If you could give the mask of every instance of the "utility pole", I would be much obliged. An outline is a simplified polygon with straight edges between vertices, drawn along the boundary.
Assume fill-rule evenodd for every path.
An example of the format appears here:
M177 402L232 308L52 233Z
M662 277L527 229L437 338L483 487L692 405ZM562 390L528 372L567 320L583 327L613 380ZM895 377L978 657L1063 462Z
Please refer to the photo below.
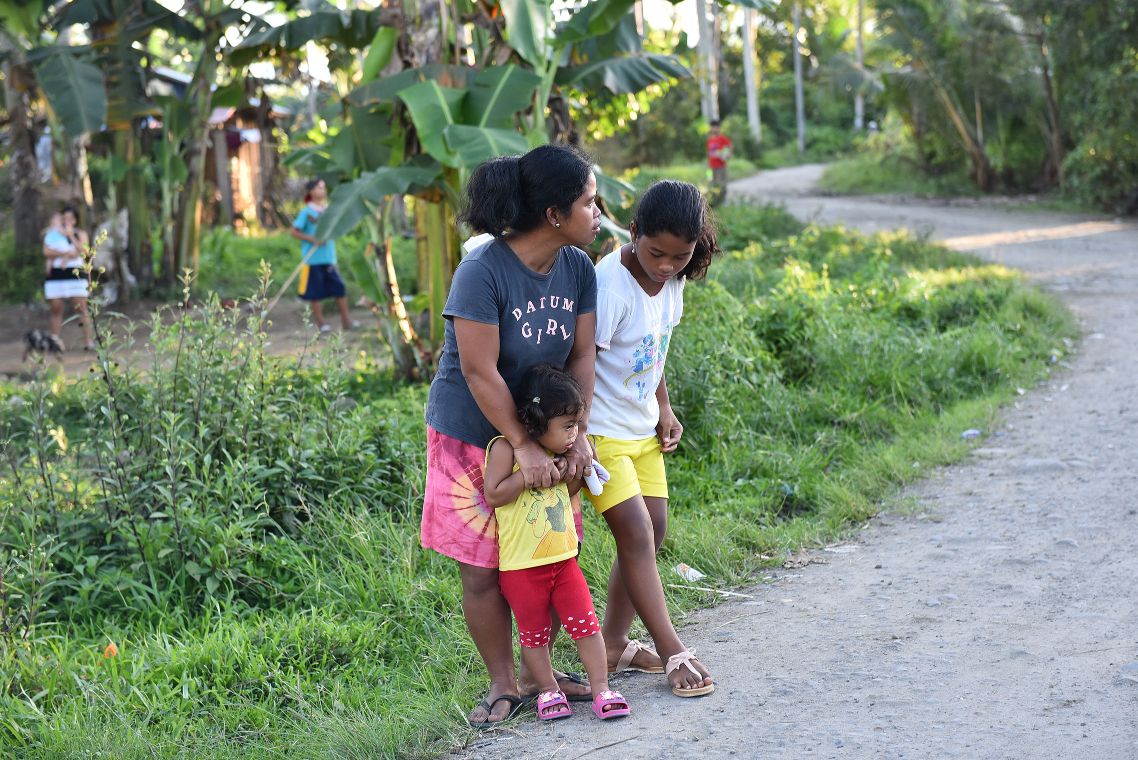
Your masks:
M793 7L793 53L795 81L795 97L797 132L797 148L800 156L804 155L806 143L803 84L803 79L800 36L801 32L800 5L799 1L795 0Z
M755 10L750 8L744 8L743 15L744 68L748 121L751 133L755 140L761 144L762 138L762 128L758 97L758 91L756 79L754 41L754 18Z
M859 74L859 80L855 94L854 107L854 130L860 133L864 128L864 97L862 87L864 75L863 23L864 0L857 0L855 61L857 70Z

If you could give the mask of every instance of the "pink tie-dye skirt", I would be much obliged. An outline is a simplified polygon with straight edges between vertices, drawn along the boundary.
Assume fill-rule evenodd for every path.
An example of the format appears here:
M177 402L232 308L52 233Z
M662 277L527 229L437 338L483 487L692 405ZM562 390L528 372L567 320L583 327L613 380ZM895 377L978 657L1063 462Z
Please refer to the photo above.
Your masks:
M498 568L497 523L492 509L486 504L482 472L485 456L484 449L438 432L427 426L427 472L421 528L421 543L424 548L431 549L462 563L480 567ZM579 538L583 534L579 497L573 497L573 504L575 521Z

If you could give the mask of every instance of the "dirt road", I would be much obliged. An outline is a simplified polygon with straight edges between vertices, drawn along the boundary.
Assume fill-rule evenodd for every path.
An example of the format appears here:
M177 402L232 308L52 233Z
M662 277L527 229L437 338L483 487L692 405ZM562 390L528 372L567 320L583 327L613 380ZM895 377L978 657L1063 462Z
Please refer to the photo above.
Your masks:
M846 544L810 554L817 564L775 572L773 580L742 591L748 596L685 620L683 636L717 677L719 691L704 699L677 700L659 676L622 676L613 682L632 703L632 718L601 723L583 703L569 720L538 726L532 716L474 740L464 758L907 758L1134 760L1138 755L1138 477L1134 463L1138 447L1138 358L1133 337L1138 309L1138 228L1112 220L900 199L819 197L812 188L822 169L809 166L765 173L732 184L731 193L782 202L797 215L870 231L903 226L1024 271L1065 300L1080 316L1087 337L1048 383L1027 391L963 463L942 470L902 495L915 508L875 519Z

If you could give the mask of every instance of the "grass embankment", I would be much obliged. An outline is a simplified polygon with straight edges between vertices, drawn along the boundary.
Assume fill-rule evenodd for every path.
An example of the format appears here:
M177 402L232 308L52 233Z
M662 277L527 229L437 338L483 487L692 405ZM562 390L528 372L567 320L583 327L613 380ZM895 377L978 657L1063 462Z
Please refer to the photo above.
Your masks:
M484 688L482 668L463 625L456 565L418 547L418 513L423 480L425 387L391 388L362 357L356 372L318 356L276 361L265 359L258 325L244 325L237 310L220 310L155 330L159 356L143 376L120 366L72 384L51 378L27 388L0 387L0 436L5 454L0 482L0 548L5 556L0 629L0 754L36 758L117 757L416 757L442 752L470 735L461 722ZM861 237L833 228L803 227L778 210L729 207L722 212L726 258L715 265L712 281L691 286L669 369L669 384L686 432L681 451L670 460L674 512L660 567L687 561L707 574L707 586L734 588L797 547L829 541L870 515L896 486L964 453L960 430L985 424L1014 387L1042 378L1075 328L1067 311L1005 270L902 236ZM582 563L600 604L614 546L605 528L590 514ZM668 588L677 615L716 600L705 592ZM562 645L558 660L571 665L570 647Z
M964 169L937 176L931 176L922 171L914 161L900 156L870 150L838 160L827 167L819 183L821 190L844 195L900 195L930 198L980 198L984 196L976 187ZM1058 192L1000 197L1000 205L1018 210L1080 214L1102 214L1102 209Z
M866 194L909 195L931 197L972 197L981 195L964 171L933 177L926 174L913 162L904 158L872 151L866 151L837 161L827 167L820 181L821 189L840 194Z

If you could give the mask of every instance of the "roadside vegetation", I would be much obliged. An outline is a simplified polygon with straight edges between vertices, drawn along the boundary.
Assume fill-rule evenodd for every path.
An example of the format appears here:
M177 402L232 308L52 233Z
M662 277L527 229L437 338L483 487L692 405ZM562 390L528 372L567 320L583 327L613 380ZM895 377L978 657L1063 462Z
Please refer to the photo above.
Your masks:
M423 384L395 385L381 357L359 354L351 367L334 340L290 358L267 357L259 306L274 289L265 270L247 309L224 309L216 302L157 318L147 346L119 364L104 352L88 377L69 381L46 370L29 386L0 385L0 575L0 754L30 758L133 757L429 757L470 738L462 718L484 688L482 667L464 627L456 565L418 547L418 517L424 474ZM669 570L681 560L703 571L707 588L735 588L797 549L832 541L876 512L897 486L965 453L964 428L989 426L998 404L1020 387L1044 379L1076 331L1070 314L1008 270L897 233L866 237L837 228L804 226L779 209L729 206L720 211L725 254L707 283L692 284L670 368L670 388L687 433L671 467L674 513L659 562L667 584L680 579ZM600 604L614 546L604 526L589 513L582 563ZM668 586L669 600L677 615L716 601L716 593ZM558 659L572 665L567 646Z

